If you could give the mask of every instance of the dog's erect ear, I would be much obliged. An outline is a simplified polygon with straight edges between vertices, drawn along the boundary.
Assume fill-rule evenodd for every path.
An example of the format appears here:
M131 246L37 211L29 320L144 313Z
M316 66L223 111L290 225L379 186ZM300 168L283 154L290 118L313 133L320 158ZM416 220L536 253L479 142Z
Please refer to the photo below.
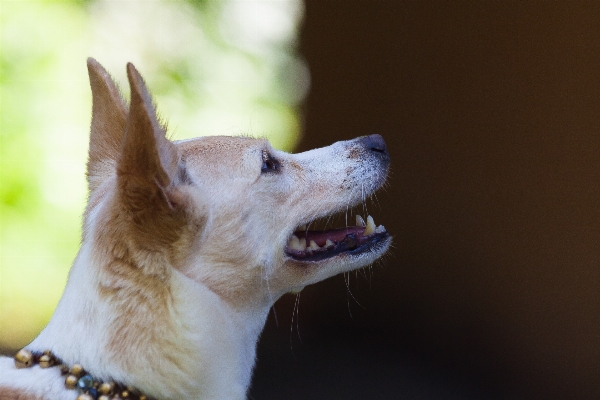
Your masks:
M126 105L113 80L104 68L93 58L89 58L87 62L89 76L92 93L92 117L87 172L88 185L90 192L97 188L105 178L114 172L119 155L124 134L127 115Z
M127 66L127 73L131 89L131 99L121 151L117 166L118 194L120 203L132 217L137 228L141 229L140 233L148 233L147 237L160 238L167 241L177 239L169 236L176 233L183 223L182 211L183 207L176 184L179 160L177 149L165 136L165 128L159 123L151 97L141 76L130 62Z

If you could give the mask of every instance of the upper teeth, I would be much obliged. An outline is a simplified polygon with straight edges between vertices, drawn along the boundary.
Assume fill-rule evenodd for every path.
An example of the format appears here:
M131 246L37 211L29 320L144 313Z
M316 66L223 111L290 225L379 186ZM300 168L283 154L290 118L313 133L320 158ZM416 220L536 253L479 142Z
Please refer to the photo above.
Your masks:
M373 217L369 215L367 217L367 222L365 222L361 215L356 215L356 225L361 227L365 227L365 231L363 232L363 236L368 236L374 233L382 233L386 231L383 225L377 226L375 225Z
M365 227L366 225L365 221L364 220L361 215L356 215L356 226Z
M367 217L367 221L366 228L363 234L364 236L368 236L375 232L376 226L372 217L370 215Z

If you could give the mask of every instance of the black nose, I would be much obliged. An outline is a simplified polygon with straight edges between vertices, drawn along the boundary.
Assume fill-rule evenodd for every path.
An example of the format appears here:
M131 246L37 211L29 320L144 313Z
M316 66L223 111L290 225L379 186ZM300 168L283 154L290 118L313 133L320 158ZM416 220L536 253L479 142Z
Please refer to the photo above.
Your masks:
M382 136L378 134L373 134L362 138L363 145L369 150L373 152L382 154L383 155L389 156L385 142Z

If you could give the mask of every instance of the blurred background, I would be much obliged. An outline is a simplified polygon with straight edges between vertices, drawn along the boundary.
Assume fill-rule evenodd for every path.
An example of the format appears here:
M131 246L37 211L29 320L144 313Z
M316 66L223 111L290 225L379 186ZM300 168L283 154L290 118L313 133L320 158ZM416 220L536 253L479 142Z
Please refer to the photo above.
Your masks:
M288 295L275 304L260 342L250 399L600 399L600 2L587 2L297 1L94 1L82 2L0 2L0 346L6 354L31 340L48 320L62 291L71 261L77 251L85 193L84 168L90 112L90 98L84 58L94 56L125 84L124 63L134 61L146 78L175 138L212 134L250 134L268 137L277 148L299 152L361 135L379 133L385 136L393 162L389 186L368 209L396 238L391 257L374 267L307 287L299 297Z
M69 268L79 246L82 213L86 199L85 169L91 113L91 98L86 65L87 56L95 57L122 86L124 96L129 96L125 65L132 61L145 77L159 107L160 114L168 119L171 138L180 139L210 134L231 135L247 134L268 137L276 148L294 150L300 138L301 121L298 109L309 89L309 70L298 52L298 27L303 15L303 4L299 1L105 1L0 1L0 327L0 348L15 348L28 342L46 323L61 295Z

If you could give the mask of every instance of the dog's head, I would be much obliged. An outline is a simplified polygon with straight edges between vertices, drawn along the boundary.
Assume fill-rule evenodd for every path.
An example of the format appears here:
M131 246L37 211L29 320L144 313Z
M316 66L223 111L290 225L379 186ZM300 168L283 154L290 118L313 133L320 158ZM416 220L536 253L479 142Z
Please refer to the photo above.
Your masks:
M145 285L160 285L170 273L180 273L194 281L202 284L234 306L275 300L283 293L296 290L339 273L368 265L384 254L392 240L382 226L376 227L370 218L365 222L357 218L356 226L325 230L311 230L310 224L317 219L326 218L362 202L385 182L389 164L389 158L383 139L377 135L336 143L330 146L298 154L290 154L273 149L267 140L244 137L205 137L173 142L167 139L143 79L130 63L127 68L132 100L127 107L110 76L96 61L90 59L88 65L93 96L93 111L88 168L90 199L86 214L84 239L98 243L95 251L108 267L102 274L107 290L118 281L120 285L129 273ZM115 258L122 261L110 264Z

